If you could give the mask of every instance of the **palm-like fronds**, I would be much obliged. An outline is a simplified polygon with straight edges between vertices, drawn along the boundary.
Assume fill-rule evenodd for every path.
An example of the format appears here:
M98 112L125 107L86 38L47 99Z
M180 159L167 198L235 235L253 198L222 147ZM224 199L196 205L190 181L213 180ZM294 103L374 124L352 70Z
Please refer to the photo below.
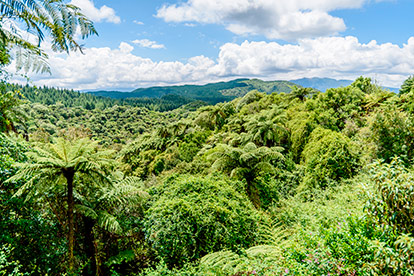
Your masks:
M17 132L13 122L20 122L26 119L26 114L18 107L22 104L22 100L19 99L16 92L6 92L0 91L0 132L6 132L13 131ZM3 86L0 89L3 90Z
M364 100L366 104L365 104L364 108L368 110L370 110L375 107L379 106L389 98L390 98L395 94L389 91L381 89L375 93L367 94L366 93L365 98Z
M219 271L227 275L231 275L243 272L255 270L255 264L260 263L264 263L276 265L280 262L282 254L282 248L286 248L288 242L289 244L289 233L278 222L268 220L262 223L259 233L259 238L258 242L262 244L246 249L242 254L238 254L229 250L225 250L209 254L205 256L201 259L201 264L206 267L215 269L215 271Z
M149 195L144 189L142 182L138 177L129 177L119 180L111 180L115 183L110 186L94 187L83 187L83 194L75 193L75 197L79 203L75 207L76 211L84 216L89 218L100 227L114 234L121 234L123 230L118 221L116 216L111 214L116 214L123 206L140 206Z
M241 257L237 254L231 251L227 250L223 250L218 252L212 253L205 256L201 259L201 264L207 267L212 268L217 268L223 271L224 272L231 271L232 274L237 272L237 267L241 262Z
M17 165L19 169L17 173L7 181L25 180L26 182L18 191L15 196L19 196L28 191L28 196L36 196L40 198L47 198L52 194L60 198L66 194L67 210L68 237L69 271L72 272L74 268L74 257L73 253L74 245L74 196L82 197L78 191L84 189L85 184L89 184L93 187L102 186L107 186L112 184L111 179L107 177L107 167L111 165L112 161L109 157L112 153L111 151L99 151L97 143L93 142L86 138L73 141L69 141L62 138L58 138L51 144L40 144L27 154L33 163L22 163ZM114 218L104 213L97 216L100 225L112 231L119 231L119 226L114 222ZM86 207L82 210L86 213ZM64 203L61 208L64 209Z
M287 117L285 111L280 107L275 105L271 110L265 110L256 115L251 117L244 125L245 128L248 134L245 138L246 142L252 141L258 145L263 146L268 146L281 145L288 135L288 131L285 125L287 121Z
M261 224L259 229L258 236L258 242L265 245L272 246L277 246L281 247L281 245L287 242L290 235L289 231L283 227L283 225L275 220L264 220Z
M295 99L299 99L300 101L304 101L306 97L309 97L317 93L319 91L309 87L299 87L295 85L294 86L290 88L292 89L290 93L288 94L288 98L291 100Z
M101 211L99 214L98 219L98 225L109 232L114 233L118 233L116 234L122 233L122 228L117 220L115 216L112 215L105 211Z
M276 265L280 262L281 258L281 250L279 246L267 245L262 245L258 246L252 247L242 252L245 254L237 254L228 250L212 253L205 256L201 259L201 265L209 268L210 270L219 271L225 275L236 275L237 273L253 271L255 270L255 264L262 263L266 263L270 265Z
M224 144L220 144L215 148L211 150L207 157L212 163L212 170L227 172L232 177L237 177L246 180L247 188L246 186L247 193L255 205L259 204L257 201L258 197L254 182L259 175L263 173L272 173L275 169L272 162L276 160L283 160L284 157L282 153L283 148L279 147L274 147L270 148L266 147L257 147L254 143L250 142L243 147L242 148L234 147Z
M47 71L48 67L45 61L47 57L39 47L41 43L45 38L47 33L52 38L52 49L55 51L62 51L66 52L79 50L82 51L82 47L75 39L76 34L79 26L82 39L97 33L92 22L82 14L79 8L73 5L65 3L67 1L61 0L0 0L0 40L6 45L8 49L17 48L18 64L18 69L22 69L40 71ZM34 35L37 39L37 43L32 43L22 37L22 31L25 31ZM20 24L18 29L15 23ZM19 27L23 27L21 32Z
M43 191L45 186L53 187L54 185L63 184L59 180L64 174L64 170L72 169L79 174L83 174L84 178L92 177L94 180L91 184L95 184L102 181L110 184L110 179L106 177L105 168L111 164L112 160L108 158L112 151L97 151L97 142L92 142L88 139L81 139L74 142L67 141L62 138L57 138L53 144L48 144L44 145L40 144L27 153L28 157L33 160L33 163L20 163L15 165L20 169L9 181L16 181L22 179L28 179L26 183L18 190L18 195L22 194L28 189L36 188Z

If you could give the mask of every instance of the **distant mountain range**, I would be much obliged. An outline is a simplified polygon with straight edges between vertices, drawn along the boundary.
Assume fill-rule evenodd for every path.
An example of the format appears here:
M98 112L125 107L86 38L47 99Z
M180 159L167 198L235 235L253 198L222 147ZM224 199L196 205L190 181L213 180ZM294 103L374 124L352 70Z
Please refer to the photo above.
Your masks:
M145 88L139 88L130 92L108 91L103 91L87 92L94 95L118 99L135 98L161 98L167 95L175 95L192 100L200 100L212 104L225 101L229 101L237 97L243 96L250 91L255 90L269 94L276 92L282 92L289 93L293 86L311 87L323 92L329 88L335 88L343 86L347 86L353 82L350 80L339 80L327 78L304 78L290 81L264 81L257 79L238 79L226 82L211 83L204 85L191 85L169 86L161 86ZM398 88L392 88L384 87L394 92L398 92Z
M347 86L351 84L353 81L349 80L339 80L328 78L300 78L302 79L292 80L291 82L301 86L304 87L311 87L320 91L324 92L328 89L331 88L335 88L343 86Z
M335 88L343 86L348 86L354 81L350 80L338 80L330 78L318 78L314 77L316 78L305 78L294 80L289 81L303 87L311 87L320 91L324 92L328 89L331 88ZM389 90L395 93L399 93L399 88L389 87L382 87Z

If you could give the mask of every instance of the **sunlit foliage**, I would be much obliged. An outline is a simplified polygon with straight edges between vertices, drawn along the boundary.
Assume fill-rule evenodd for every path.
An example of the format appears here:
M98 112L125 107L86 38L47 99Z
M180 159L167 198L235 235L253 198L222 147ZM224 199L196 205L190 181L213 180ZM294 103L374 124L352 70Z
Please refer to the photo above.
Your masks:
M347 87L329 89L324 93L308 88L296 87L288 94L251 91L229 102L210 105L192 103L164 111L128 101L106 99L74 92L43 88L39 90L21 86L24 95L2 93L12 104L3 101L2 128L10 136L0 135L0 231L0 269L35 275L59 275L69 271L81 275L192 275L413 275L413 151L413 91L396 95L379 87L369 78L360 77ZM71 250L66 241L73 236L73 265L68 262ZM73 212L73 235L69 235L69 216ZM73 184L73 198L68 200L69 183ZM11 129L22 136L15 138ZM46 94L57 95L57 101Z

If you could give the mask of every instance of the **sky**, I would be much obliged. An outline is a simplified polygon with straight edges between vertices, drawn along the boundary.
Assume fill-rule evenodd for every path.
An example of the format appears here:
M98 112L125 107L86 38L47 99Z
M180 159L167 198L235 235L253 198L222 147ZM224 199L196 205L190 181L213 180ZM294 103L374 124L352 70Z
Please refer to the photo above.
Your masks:
M264 80L291 80L306 77L324 77L353 80L361 75L372 78L380 85L398 88L406 78L414 73L414 0L128 0L71 0L71 3L81 8L84 14L93 20L99 35L81 41L85 48L84 53L73 52L68 55L50 51L47 40L42 46L48 52L51 74L29 74L31 83L40 86L44 85L85 91L98 90L130 91L137 88L161 85L198 84L244 78L258 78Z

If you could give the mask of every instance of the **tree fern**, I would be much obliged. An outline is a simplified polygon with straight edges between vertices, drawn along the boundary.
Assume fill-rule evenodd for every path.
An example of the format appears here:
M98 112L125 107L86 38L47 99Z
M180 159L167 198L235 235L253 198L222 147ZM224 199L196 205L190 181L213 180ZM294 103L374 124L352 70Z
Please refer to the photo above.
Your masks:
M7 181L15 181L23 179L27 182L16 192L16 197L28 192L27 196L32 197L46 198L52 193L59 198L66 193L67 201L67 213L68 237L69 271L73 271L74 267L74 257L73 253L74 243L74 194L76 194L78 189L82 189L82 184L87 183L94 187L99 186L112 185L112 180L106 175L108 174L107 167L111 166L112 160L108 158L112 155L112 151L102 151L98 150L98 144L86 138L73 141L68 141L62 138L57 138L52 144L39 144L26 154L32 161L32 163L20 163L16 165L19 169L17 173ZM59 208L65 208L62 203Z
M208 158L212 163L211 170L215 170L227 172L231 177L235 177L243 179L246 181L246 192L256 207L260 207L260 200L258 196L258 192L254 180L260 175L264 173L271 173L275 171L275 167L273 166L272 162L276 160L283 160L284 156L281 154L282 148L278 147L269 148L267 147L258 147L253 143L247 143L244 147L240 148L234 147L224 144L220 144L208 153Z
M282 248L286 248L289 241L289 233L277 222L269 220L263 221L259 230L259 241L260 245L249 248L240 253L236 253L228 250L221 251L206 255L201 260L201 265L210 270L218 272L224 275L232 275L243 272L251 272L256 270L258 265L266 264L269 266L274 266L281 262L280 261L282 256Z
M52 40L52 50L66 52L79 50L82 51L82 47L75 39L78 26L81 33L82 39L97 33L92 22L82 14L79 8L71 4L67 4L65 0L0 0L0 39L3 43L2 56L9 57L11 48L17 49L17 69L40 71L44 72L49 70L46 61L47 56L39 47L46 37L45 33L49 34ZM33 43L23 38L24 31L34 35L37 41ZM10 58L3 58L1 64L4 65L10 62ZM16 23L23 27L23 31L16 26Z

